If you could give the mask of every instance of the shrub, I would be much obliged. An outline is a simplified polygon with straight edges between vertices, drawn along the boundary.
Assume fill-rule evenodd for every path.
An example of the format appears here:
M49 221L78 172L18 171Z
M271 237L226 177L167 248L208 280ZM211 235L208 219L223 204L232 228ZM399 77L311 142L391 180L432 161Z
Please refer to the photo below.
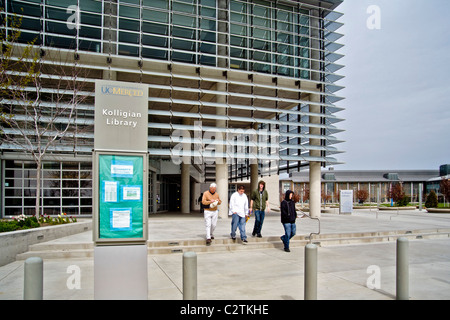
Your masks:
M401 207L408 206L408 205L410 201L410 197L409 197L405 195L402 199L398 200L396 203L397 206Z
M17 221L15 220L0 220L0 232L4 232L13 231L20 229L20 226L19 226Z
M14 218L11 220L1 220L0 223L0 232L4 232L20 230L34 228L39 227L40 225L38 221L35 216L29 217L24 216L26 215L19 215L18 217Z
M437 208L438 206L438 201L436 193L433 191L431 191L427 198L425 203L425 207L430 208Z
M4 232L20 230L40 227L42 223L43 224L55 225L60 224L64 224L73 222L77 222L77 218L70 216L70 217L65 213L63 213L54 218L48 216L41 215L38 220L35 216L28 217L23 214L13 218L12 220L0 220L0 232Z
M27 217L26 216L22 214L23 215L20 215L15 219L17 222L20 229L26 229L39 227L40 225L38 221L35 216Z

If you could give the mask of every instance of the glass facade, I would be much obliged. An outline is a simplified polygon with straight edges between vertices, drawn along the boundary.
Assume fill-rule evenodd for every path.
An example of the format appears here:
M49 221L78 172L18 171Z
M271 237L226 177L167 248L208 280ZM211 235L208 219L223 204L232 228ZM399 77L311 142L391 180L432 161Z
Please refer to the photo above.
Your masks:
M309 79L309 38L310 34L309 19L309 10L303 9L299 6L288 6L269 1L256 1L247 2L241 1L230 1L230 67L240 69Z
M226 58L228 68L306 79L311 79L311 11L317 7L307 6L300 1L289 1L283 2L256 0L228 0L226 14L226 30L219 32L219 0L107 0L103 1L89 0L4 0L8 13L23 15L21 41L28 42L35 39L35 45L40 45L84 51L137 57L145 59L155 59L212 66L218 66L217 55ZM323 40L323 54L333 56L328 63L333 71L335 55L328 44L334 43L337 34L332 31L340 25L335 22L337 12L322 10L322 20L327 34ZM218 43L226 45L225 55L218 52ZM220 35L225 36L220 41Z
M212 167L204 163L215 149L215 156L227 159L229 181L249 177L251 161L256 159L260 175L297 171L314 161L326 166L338 163L334 155L341 152L334 146L341 142L334 135L342 131L336 125L343 120L335 114L344 109L335 104L344 99L336 93L343 88L335 82L342 78L337 72L343 67L338 60L343 56L336 51L343 46L337 42L343 35L338 32L342 24L336 21L343 15L335 10L341 0L318 1L213 0L0 0L3 21L7 22L5 30L11 32L7 16L22 15L20 43L33 41L42 56L42 103L49 115L56 106L55 97L72 91L59 92L52 61L46 52L61 52L69 63L65 68L76 66L89 71L75 80L84 85L82 93L87 98L76 107L73 127L68 135L49 148L49 153L63 160L56 162L46 159L44 165L42 204L43 212L85 214L91 210L90 164L86 159L92 153L94 125L94 80L114 76L114 80L146 83L149 91L148 126L148 149L154 174L158 176L158 185L150 185L150 198L159 195L158 208L170 210L176 201L168 198L179 182L161 173L167 166L162 164L181 154L177 147L180 141L176 133L186 132L190 135L192 162L199 176L207 176ZM33 174L31 159L15 161L13 153L23 154L23 149L11 143L2 143L0 149L9 156L1 156L3 175L3 215L16 214L21 207L26 215L33 206L33 184L28 177ZM9 128L4 128L5 132L21 140L20 134ZM54 125L63 126L66 120L57 118ZM149 201L151 212L155 211L155 201ZM23 114L21 120L26 128L27 119ZM76 163L78 167L70 169L70 163Z
M80 162L76 161L53 162L47 161L42 164L41 191L41 198L40 203L43 215L58 215L62 213L69 215L88 215L92 214L92 163L89 161ZM3 200L4 216L13 216L21 214L29 215L33 215L35 211L36 199L36 165L34 161L11 160L2 160L2 166L3 170L2 175L4 177L2 194ZM151 173L149 179L149 212L154 212L153 203L153 189L157 187L151 183Z
M71 215L92 214L92 170L90 162L70 162L45 162L42 166L41 193L41 204L43 209L43 213L47 215L57 215L64 213ZM36 199L36 163L31 161L4 160L3 163L4 188L2 194L4 194L4 215L9 216L21 214L30 215L34 214Z

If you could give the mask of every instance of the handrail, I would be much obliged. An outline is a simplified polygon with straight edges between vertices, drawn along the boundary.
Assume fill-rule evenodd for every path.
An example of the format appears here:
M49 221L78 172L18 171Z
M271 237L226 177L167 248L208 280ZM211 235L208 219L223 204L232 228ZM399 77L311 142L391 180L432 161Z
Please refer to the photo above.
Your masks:
M317 220L318 222L318 232L311 232L309 236L310 244L312 243L312 235L320 235L321 230L320 225L320 219L318 218L314 218L300 210L300 211L303 215L304 216L305 216L313 220Z

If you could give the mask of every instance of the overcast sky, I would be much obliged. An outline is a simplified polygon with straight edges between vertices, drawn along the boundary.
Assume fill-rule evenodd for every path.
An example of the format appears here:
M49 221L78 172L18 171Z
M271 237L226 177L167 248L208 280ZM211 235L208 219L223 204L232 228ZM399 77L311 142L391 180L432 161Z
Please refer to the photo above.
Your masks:
M335 170L430 169L438 169L440 165L450 163L450 0L344 0L343 4L336 9L345 15L338 20L346 25L337 31L345 35L339 42L346 46L338 52L346 55L338 62L346 66L337 72L345 76L339 83L347 88L336 93L346 98L336 104L347 109L336 115L347 120L336 125L347 131L335 136L347 142L335 146L347 153L336 155L337 159L346 163L335 166ZM367 27L367 20L374 16L366 12L370 5L376 5L380 10L381 28L372 30Z

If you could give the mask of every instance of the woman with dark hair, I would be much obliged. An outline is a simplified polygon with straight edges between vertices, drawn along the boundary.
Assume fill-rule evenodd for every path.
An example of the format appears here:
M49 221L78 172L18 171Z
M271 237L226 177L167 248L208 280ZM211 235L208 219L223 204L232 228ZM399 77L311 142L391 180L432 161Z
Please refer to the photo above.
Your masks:
M281 222L283 225L286 234L280 237L284 244L284 249L286 252L290 252L289 245L290 239L295 236L296 232L296 221L297 215L295 205L293 198L294 192L288 189L285 194L285 199L281 203Z

